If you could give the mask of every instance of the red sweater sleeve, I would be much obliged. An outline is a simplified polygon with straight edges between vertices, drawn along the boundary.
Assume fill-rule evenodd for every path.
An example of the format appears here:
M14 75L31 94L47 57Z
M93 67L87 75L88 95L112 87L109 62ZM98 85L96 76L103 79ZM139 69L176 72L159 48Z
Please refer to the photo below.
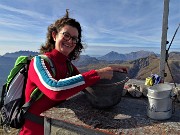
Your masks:
M94 69L87 72L70 77L63 79L58 80L54 79L48 69L45 64L45 61L39 56L37 56L31 61L28 73L30 81L36 85L46 96L53 100L64 100L70 97L89 86L97 82L100 78Z

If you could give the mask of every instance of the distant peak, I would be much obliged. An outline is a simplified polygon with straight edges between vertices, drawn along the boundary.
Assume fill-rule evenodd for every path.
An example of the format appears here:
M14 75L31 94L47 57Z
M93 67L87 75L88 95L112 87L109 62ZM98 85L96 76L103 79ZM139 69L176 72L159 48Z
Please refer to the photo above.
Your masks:
M118 52L112 51L110 52L108 53L110 54L118 54Z

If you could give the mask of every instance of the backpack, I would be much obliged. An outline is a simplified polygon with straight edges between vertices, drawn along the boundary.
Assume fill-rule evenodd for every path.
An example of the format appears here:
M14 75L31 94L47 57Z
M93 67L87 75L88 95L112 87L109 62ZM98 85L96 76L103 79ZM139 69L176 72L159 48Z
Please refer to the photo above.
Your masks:
M28 115L26 114L31 114L27 112L31 105L33 103L40 98L43 94L37 87L31 94L31 98L29 102L25 103L25 87L27 79L29 65L31 60L34 57L30 56L19 56L16 60L16 61L13 68L11 70L6 82L3 86L2 88L0 98L1 96L0 103L1 123L2 127L3 125L4 130L9 132L10 127L19 129L20 128L23 126L25 119L26 118L28 118ZM53 65L50 59L45 55L38 55L50 64L51 69L53 73L54 76L55 74L55 70ZM36 118L34 118L33 121L37 121ZM32 117L29 118L30 119L32 120Z

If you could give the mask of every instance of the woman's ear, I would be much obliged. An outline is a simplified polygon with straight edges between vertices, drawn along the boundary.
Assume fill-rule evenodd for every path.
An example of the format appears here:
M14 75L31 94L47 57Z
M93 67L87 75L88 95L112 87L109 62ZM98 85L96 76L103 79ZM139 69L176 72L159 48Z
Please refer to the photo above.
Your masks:
M56 32L53 31L52 34L52 38L53 36L54 41L56 41Z

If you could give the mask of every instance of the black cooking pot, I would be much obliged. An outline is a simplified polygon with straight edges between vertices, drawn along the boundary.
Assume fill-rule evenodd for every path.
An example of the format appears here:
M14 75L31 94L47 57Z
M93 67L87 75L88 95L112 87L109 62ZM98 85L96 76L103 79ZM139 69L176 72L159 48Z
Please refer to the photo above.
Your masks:
M109 108L119 103L121 99L122 93L124 88L124 84L128 81L127 73L121 72L115 72L114 70L113 74L113 78L110 80L106 79L102 79L97 83L96 84L91 86L92 87L87 87L84 91L85 94L88 100L91 104L93 107L101 109Z

